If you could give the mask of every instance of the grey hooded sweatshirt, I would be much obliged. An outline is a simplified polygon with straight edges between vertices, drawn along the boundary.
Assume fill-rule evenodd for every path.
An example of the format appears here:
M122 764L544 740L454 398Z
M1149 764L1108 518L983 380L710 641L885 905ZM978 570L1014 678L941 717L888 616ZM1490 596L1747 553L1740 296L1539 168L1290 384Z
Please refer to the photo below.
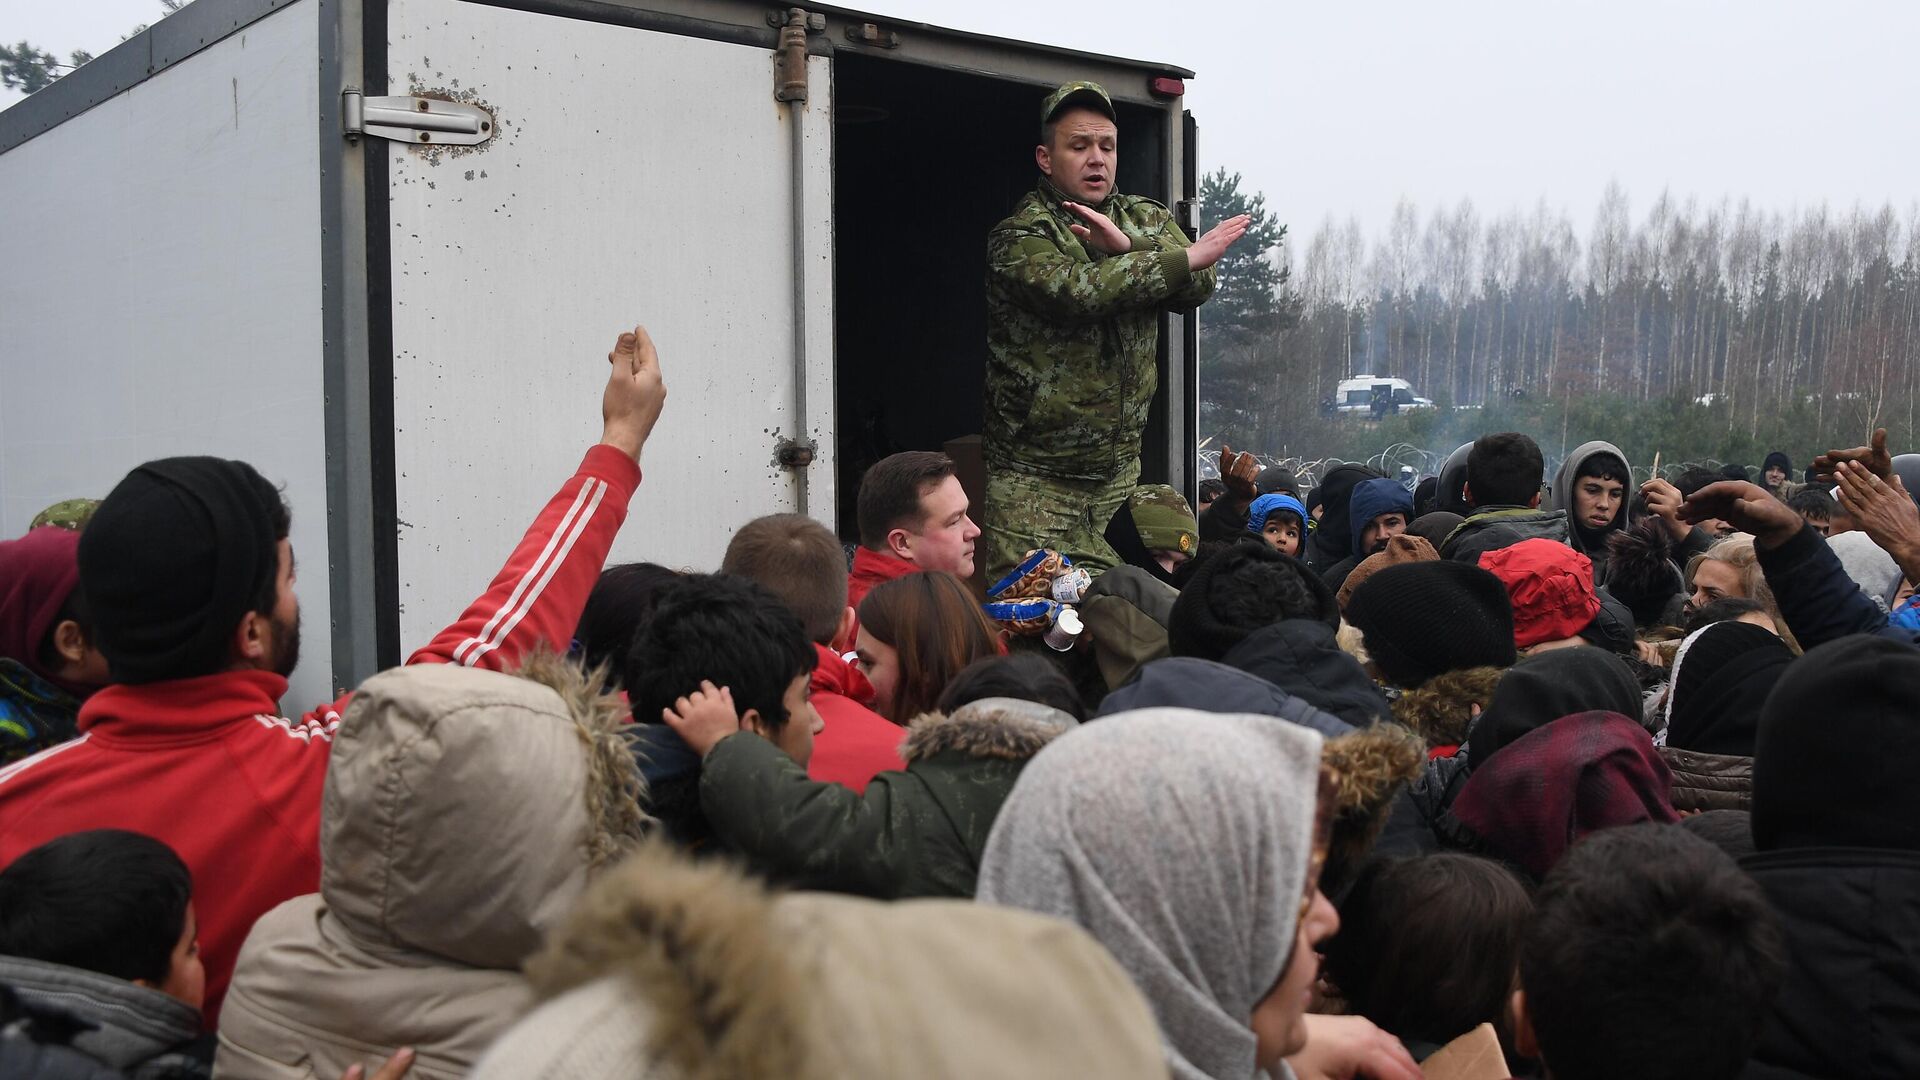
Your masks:
M1556 473L1551 493L1551 508L1567 513L1568 544L1585 555L1592 561L1596 587L1605 584L1610 555L1608 538L1631 522L1631 504L1638 490L1631 480L1631 465L1616 445L1602 441L1592 441L1580 445L1566 458ZM1621 503L1610 524L1599 530L1590 529L1574 512L1574 489L1579 469L1589 460L1603 454L1616 458L1627 471L1629 478L1622 481L1623 492Z

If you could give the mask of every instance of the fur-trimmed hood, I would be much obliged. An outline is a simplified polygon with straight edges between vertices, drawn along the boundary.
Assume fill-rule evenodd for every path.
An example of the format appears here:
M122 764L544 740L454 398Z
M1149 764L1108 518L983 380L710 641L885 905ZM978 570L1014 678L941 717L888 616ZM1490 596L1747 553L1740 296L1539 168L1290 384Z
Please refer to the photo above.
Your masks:
M1382 832L1393 804L1409 783L1419 776L1425 761L1425 743L1417 734L1396 724L1381 724L1324 740L1321 759L1335 780L1333 800L1335 814L1323 883L1323 891L1337 890L1348 876L1364 860Z
M520 967L577 904L593 874L637 844L643 825L638 774L631 753L615 733L625 711L598 679L549 654L533 657L519 676L441 664L412 665L375 676L360 687L335 737L323 803L321 892L283 903L256 922L239 957L221 1020L218 1074L241 1079L339 1075L350 1065L410 1045L419 1054L411 1076L432 1079L462 1077L531 998Z
M970 757L1022 761L1030 759L1055 738L1079 723L1065 712L1038 703L1010 698L985 698L960 707L951 714L927 713L910 722L901 757L909 764L952 750Z
M1494 690L1507 669L1487 666L1467 668L1443 673L1417 688L1403 692L1393 703L1394 719L1426 740L1429 746L1458 745L1465 741L1472 722L1474 705L1484 708L1492 701Z
M694 863L657 844L648 845L590 889L581 907L529 967L531 981L547 1002L502 1038L472 1076L477 1080L667 1080L778 1077L788 1080L893 1076L921 1077L1086 1075L1164 1078L1165 1067L1151 1011L1120 967L1085 932L1060 921L963 901L918 900L887 903L816 894L772 894L720 862Z
M321 893L333 915L361 941L417 949L478 967L516 968L584 887L589 870L616 861L642 832L640 780L631 754L615 734L625 716L620 700L577 666L549 653L531 657L517 676L445 665L412 665L377 675L360 687L336 737L323 801Z

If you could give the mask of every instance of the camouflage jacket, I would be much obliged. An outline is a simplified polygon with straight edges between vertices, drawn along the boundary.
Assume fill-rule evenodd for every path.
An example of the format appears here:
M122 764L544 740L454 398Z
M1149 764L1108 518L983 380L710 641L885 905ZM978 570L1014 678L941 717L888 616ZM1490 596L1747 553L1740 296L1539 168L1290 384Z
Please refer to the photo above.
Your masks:
M989 699L957 709L951 717L931 713L910 724L902 753L907 769L878 773L861 795L841 785L811 781L802 767L773 744L748 731L726 737L704 759L700 803L717 835L757 871L796 887L852 893L886 899L917 897L973 897L982 852L993 822L1027 761L1072 722L1065 714L1029 703Z
M1159 318L1162 310L1189 311L1212 296L1215 271L1190 272L1184 252L1190 242L1163 205L1141 196L1113 195L1100 208L1133 242L1133 251L1109 257L1085 248L1068 227L1077 220L1064 207L1064 198L1044 178L1010 216L995 226L988 239L988 364L983 445L988 468L1012 469L1061 479L1099 481L1111 479L1139 455L1148 409L1156 391Z

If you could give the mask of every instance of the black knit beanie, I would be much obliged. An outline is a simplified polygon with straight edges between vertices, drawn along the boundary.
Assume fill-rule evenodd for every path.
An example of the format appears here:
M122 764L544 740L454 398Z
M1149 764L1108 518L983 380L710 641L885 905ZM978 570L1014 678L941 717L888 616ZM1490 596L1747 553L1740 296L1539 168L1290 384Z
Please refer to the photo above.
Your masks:
M1283 492L1300 497L1300 486L1296 474L1287 468L1276 465L1264 468L1256 477L1255 486L1257 494L1268 494L1278 492Z
M213 674L229 665L229 644L241 619L272 584L278 570L276 513L282 506L278 492L247 463L208 457L181 457L150 462L131 471L102 502L80 540L78 556L81 580L94 622L95 638L116 682L136 684Z
M1441 673L1478 666L1511 667L1516 658L1511 601L1500 578L1474 564L1443 560L1398 564L1376 572L1350 596L1345 612L1347 620L1362 631L1367 652L1382 675L1401 688L1415 689Z
M1920 743L1920 726L1913 721L1914 701L1920 698L1920 651L1903 642L1856 634L1823 644L1790 663L1762 708L1753 770L1752 827L1757 848L1762 851L1799 847L1850 847L1920 851Z
M1332 590L1303 563L1255 539L1237 543L1205 560L1185 583L1168 620L1168 643L1172 655L1218 660L1253 631L1287 619L1315 619L1335 628L1341 615Z

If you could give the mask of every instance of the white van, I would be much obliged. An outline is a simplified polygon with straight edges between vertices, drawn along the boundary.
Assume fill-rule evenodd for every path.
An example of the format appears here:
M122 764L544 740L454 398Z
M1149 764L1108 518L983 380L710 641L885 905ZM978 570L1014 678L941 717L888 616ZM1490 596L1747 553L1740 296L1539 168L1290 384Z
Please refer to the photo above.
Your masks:
M1333 404L1338 414L1372 416L1376 414L1410 410L1433 409L1434 403L1429 399L1417 396L1409 382L1401 378L1361 376L1342 380L1337 386Z

